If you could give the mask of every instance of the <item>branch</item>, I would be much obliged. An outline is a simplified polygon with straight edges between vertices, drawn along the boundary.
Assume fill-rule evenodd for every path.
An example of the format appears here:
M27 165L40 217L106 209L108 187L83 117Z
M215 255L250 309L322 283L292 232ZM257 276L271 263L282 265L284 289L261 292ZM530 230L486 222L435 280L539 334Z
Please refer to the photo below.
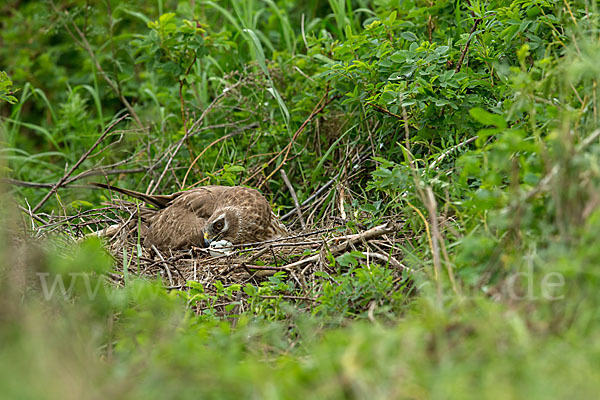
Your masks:
M244 132L244 131L258 127L260 125L256 122L247 125L242 127L226 135L222 136L211 143L202 150L198 156L196 156L188 168L185 175L180 188L182 190L184 189L187 179L193 167L198 161L206 151L216 144Z
M212 101L197 120L192 125L182 138L178 141L173 152L155 185L148 193L152 194L156 191L175 157L183 144L185 142L192 136L204 130L204 128L197 128L204 120L207 114L229 93L241 83L239 82L227 87L216 97ZM233 124L222 124L222 126L229 126ZM222 127L217 125L212 128Z
M84 154L81 157L71 168L52 188L36 206L32 209L32 213L37 212L45 203L67 180L72 174L87 158L106 137L115 126L123 120L127 118L130 114L125 114L113 122L107 127L103 133L89 150Z
M336 178L331 179L320 188L308 198L299 206L303 207L310 203L313 200L322 193L328 188L337 180L338 176L334 177ZM284 220L288 218L296 212L295 210L292 210L281 217L280 220Z
M435 168L436 164L440 162L448 155L457 149L470 143L478 139L480 137L478 136L474 136L446 150L438 157L434 161L431 165L430 167L431 169Z
M329 92L329 87L327 87L324 95L319 101L307 119L302 124L294 134L289 143L271 159L267 162L265 166L251 176L244 180L243 184L245 184L252 179L278 158L285 152L284 158L265 179L263 183L257 188L259 189L284 165L286 161L293 144L311 120L317 115L332 101L336 98L335 96L328 100L327 99Z
M469 37L463 48L462 52L456 67L455 71L457 74L460 70L465 57L469 47L471 40L476 29L478 25L482 20L481 18L477 18L476 20L475 18L474 24L470 32Z
M124 169L111 169L107 170L100 168L82 172L74 177L68 179L64 182L63 186L69 185L73 182L86 177L101 175L103 176L108 175L113 175L130 174L144 172L148 169L146 168ZM52 188L55 184L49 183L28 182L10 178L0 178L2 182L15 186L23 187L42 188ZM87 188L87 185L77 185L69 187Z
M407 123L402 116L396 114L377 104L371 102L367 102L367 104L374 108L378 111L387 115L391 116L404 122Z
M288 188L292 197L295 207L296 212L300 220L302 226L302 230L306 228L306 224L303 217L300 204L299 204L297 196L295 191L287 175L283 169L281 169L280 172L281 174L285 184Z
M144 129L143 125L137 114L131 105L123 95L117 84L110 79L100 64L84 34L75 23L76 22L70 21L80 40L77 39L65 20L61 18L66 31L73 40L89 54L97 70L115 93L116 93L120 100L141 129ZM53 1L51 3L54 10L57 14L62 15L56 6ZM68 15L68 11L65 11L65 15Z
M350 235L331 239L330 242L333 241L345 240L345 242L336 246L332 246L329 250L332 255L338 254L347 250L350 246L359 242L365 241L365 242L396 231L399 228L389 221L388 223L372 228L359 234ZM288 269L300 267L319 260L321 256L320 253L284 266L281 269ZM400 264L402 268L408 269L408 268Z

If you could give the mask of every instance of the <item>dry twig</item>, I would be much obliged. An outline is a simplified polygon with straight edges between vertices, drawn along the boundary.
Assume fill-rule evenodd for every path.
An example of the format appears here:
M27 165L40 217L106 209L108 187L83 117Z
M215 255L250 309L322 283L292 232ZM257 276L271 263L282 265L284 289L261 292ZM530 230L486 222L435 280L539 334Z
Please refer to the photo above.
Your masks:
M334 238L332 240L336 241L345 240L345 242L336 246L332 246L328 251L332 254L338 254L348 249L351 245L363 241L367 241L393 232L397 229L392 223L387 223L370 229L364 232L357 234ZM290 269L299 267L319 260L321 256L321 253L312 256L284 266L282 268Z
M288 188L292 197L295 207L296 212L300 220L302 226L302 230L306 228L306 224L304 220L299 202L295 191L286 173L285 173L284 169L281 169L280 172L284 181L285 184Z
M127 118L130 115L126 114L111 123L88 151L82 155L78 161L71 168L52 188L36 206L32 209L32 213L37 212L46 202L65 182L72 174L91 153L106 137L118 123Z
M477 28L477 27L482 20L481 18L475 18L474 23L469 34L469 36L461 52L461 54L456 66L455 73L456 73L460 72L464 59L468 51L470 44L471 41L474 35L474 33ZM470 5L470 1L466 2ZM471 13L474 18L474 13Z

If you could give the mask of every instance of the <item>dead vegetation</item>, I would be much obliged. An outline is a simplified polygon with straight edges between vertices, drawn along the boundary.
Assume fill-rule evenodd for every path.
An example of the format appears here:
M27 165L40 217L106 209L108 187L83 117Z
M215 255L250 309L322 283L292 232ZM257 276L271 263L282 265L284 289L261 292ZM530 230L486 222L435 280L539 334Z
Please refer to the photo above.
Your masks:
M348 252L362 256L364 264L368 266L374 263L390 268L399 287L410 278L411 269L402 263L402 255L395 244L402 239L400 232L403 222L399 219L388 219L375 226L365 226L358 222L350 223L346 214L340 215L344 201L351 197L350 192L339 183L335 187L332 180L318 190L303 203L281 218L291 220L288 224L290 231L289 236L264 242L233 245L231 254L215 256L206 248L163 251L145 245L139 229L141 216L148 210L146 206L116 197L101 207L68 215L67 209L63 207L64 214L33 213L30 209L22 208L28 234L37 238L52 237L65 244L80 242L92 236L101 236L107 250L114 259L114 271L108 274L107 278L114 286L125 286L126 274L150 280L159 279L167 290L188 291L192 282L201 284L207 294L216 294L215 281L225 286L250 284L258 287L263 282L279 272L285 272L287 279L292 280L297 289L294 295L283 294L275 297L304 302L316 302L315 293L319 292L323 280L315 279L317 271L335 275L340 272L334 258ZM335 198L326 209L328 214L320 218L314 211L314 204L321 205L333 194ZM225 306L234 302L243 307L245 294L239 290L238 298L218 304L217 310L225 314ZM208 306L202 302L189 305L199 312Z

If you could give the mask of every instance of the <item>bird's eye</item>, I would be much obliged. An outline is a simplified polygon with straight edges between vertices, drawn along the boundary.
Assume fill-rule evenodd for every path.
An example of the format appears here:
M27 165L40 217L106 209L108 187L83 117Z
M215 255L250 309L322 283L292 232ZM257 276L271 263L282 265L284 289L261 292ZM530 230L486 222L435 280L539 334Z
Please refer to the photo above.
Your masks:
M223 220L217 220L213 225L214 230L218 232L219 232L223 229L224 225L224 224Z

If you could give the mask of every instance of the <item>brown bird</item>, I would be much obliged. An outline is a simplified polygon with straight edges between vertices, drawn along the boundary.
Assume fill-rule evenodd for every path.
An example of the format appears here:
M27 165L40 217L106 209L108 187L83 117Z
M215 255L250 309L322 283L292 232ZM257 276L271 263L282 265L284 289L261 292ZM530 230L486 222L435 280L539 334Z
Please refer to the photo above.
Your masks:
M142 232L145 238L145 245L165 249L180 249L194 246L206 248L211 241L224 240L237 244L259 242L283 236L288 232L285 227L274 215L266 198L256 190L239 186L230 187L222 186L207 186L179 192L168 195L152 195L99 183L91 183L96 187L112 190L141 200L158 208L142 215L145 220L145 228Z

